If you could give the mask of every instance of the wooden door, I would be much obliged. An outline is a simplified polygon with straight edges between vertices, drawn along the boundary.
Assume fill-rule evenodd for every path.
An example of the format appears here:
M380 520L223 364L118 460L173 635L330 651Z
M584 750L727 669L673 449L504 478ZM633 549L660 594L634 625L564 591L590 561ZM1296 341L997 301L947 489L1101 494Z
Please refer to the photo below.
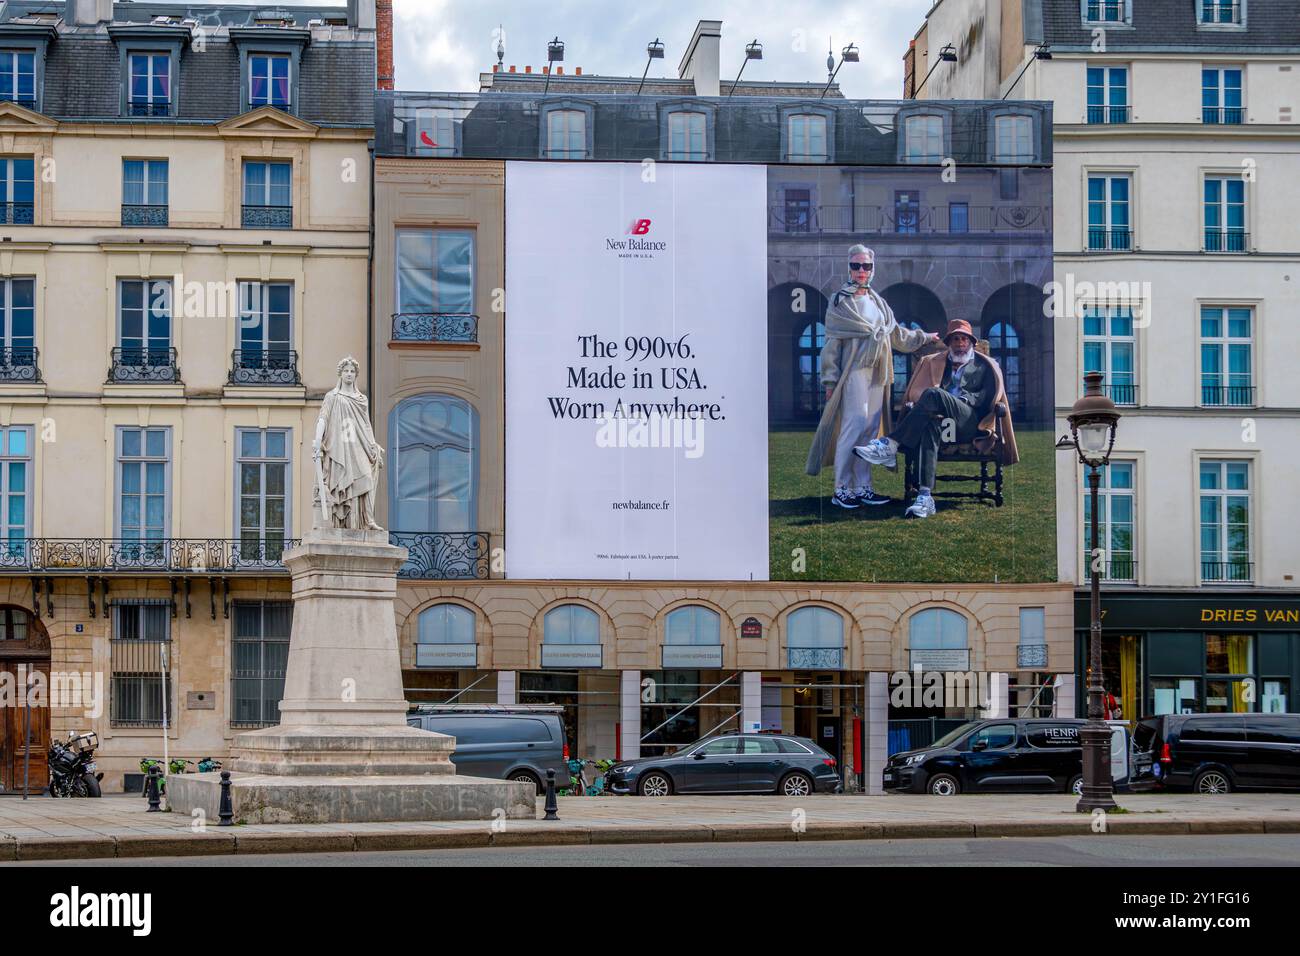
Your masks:
M12 699L16 706L0 707L0 793L22 793L25 778L28 782L28 794L40 793L48 783L48 751L50 740L50 710L48 705L49 665L48 661L28 661L5 659L0 662L0 681L13 690ZM44 692L29 709L23 706L25 680L38 671L42 676ZM24 741L25 723L28 737Z

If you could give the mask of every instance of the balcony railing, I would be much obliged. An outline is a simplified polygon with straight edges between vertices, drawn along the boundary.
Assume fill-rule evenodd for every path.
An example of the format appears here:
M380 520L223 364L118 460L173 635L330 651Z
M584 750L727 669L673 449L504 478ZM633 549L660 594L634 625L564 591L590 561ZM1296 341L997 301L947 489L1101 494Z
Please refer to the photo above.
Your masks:
M282 559L284 552L300 543L298 539L276 538L214 539L190 538L132 539L124 538L22 538L0 541L0 573L126 573L155 572L170 575L202 575L247 572L279 572L284 570Z
M468 313L396 313L392 317L392 341L425 342L477 343L478 316Z
M41 381L38 363L39 351L34 347L0 348L0 381L18 383L37 383Z
M835 647L827 648L801 647L787 647L787 665L788 669L813 670L840 670L843 665L843 649Z
M165 205L123 204L121 208L121 225L125 227L167 227L169 220L169 207Z
M246 228L267 229L291 229L293 225L292 206L250 205L243 205L242 210L242 226Z
M390 532L390 544L409 549L408 561L398 570L398 576L403 578L433 580L456 579L487 579L490 575L490 535L485 532Z
M1132 406L1137 404L1138 388L1137 384L1117 383L1103 384L1103 392L1117 405L1125 405Z
M1253 579L1253 563L1243 560L1223 562L1201 560L1201 581L1250 583Z
M1129 105L1088 105L1087 110L1087 124L1125 124L1129 122L1130 109Z
M9 225L29 225L34 223L34 202L7 202L0 205L0 224Z
M268 386L295 386L301 383L297 363L299 354L294 350L262 349L250 350L233 350L229 383L233 385Z
M1206 229L1204 233L1204 251L1215 253L1243 253L1248 251L1249 245L1249 234L1243 231Z
M1202 384L1201 389L1201 405L1206 406L1253 406L1255 402L1254 393L1256 389L1252 386L1243 386Z
M769 206L768 229L774 234L804 234L823 233L888 235L893 234L997 234L1044 233L1050 231L1052 224L1051 207L1013 204L988 206L972 205L961 207L965 216L954 216L951 205L917 206L812 205L776 203Z
M1093 251L1130 251L1132 247L1132 230L1127 227L1088 227L1088 250Z
M1212 125L1240 125L1244 123L1244 115L1245 111L1243 107L1202 107L1202 118L1203 124Z
M1131 556L1117 555L1104 562L1099 579L1103 582L1134 582L1137 578L1137 563ZM1090 582L1092 577L1092 567L1095 559L1086 551L1083 556L1084 581Z
M176 348L113 348L111 355L111 363L108 379L108 383L139 383L168 384L180 382Z
M128 115L134 117L166 117L171 115L171 104L168 102L152 101L129 102L127 109Z

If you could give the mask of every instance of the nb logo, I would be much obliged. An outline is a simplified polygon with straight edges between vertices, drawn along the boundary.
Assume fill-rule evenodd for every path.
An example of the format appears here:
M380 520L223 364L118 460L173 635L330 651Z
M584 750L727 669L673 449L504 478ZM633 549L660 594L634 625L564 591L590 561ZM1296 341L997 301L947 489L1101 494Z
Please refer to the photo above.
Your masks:
M629 235L645 235L649 232L651 224L651 219L640 219L633 222L628 231Z

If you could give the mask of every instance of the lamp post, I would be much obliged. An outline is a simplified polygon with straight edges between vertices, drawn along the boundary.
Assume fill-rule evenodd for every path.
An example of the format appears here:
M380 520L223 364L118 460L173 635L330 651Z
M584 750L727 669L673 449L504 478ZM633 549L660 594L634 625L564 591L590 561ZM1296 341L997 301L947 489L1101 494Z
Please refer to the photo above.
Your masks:
M556 36L553 40L548 42L547 49L547 56L548 64L544 86L543 95L545 96L549 88L549 80L554 69L554 63L564 61L565 44Z
M827 93L833 84L839 70L845 62L860 62L859 50L853 42L842 48L839 64L835 64L833 53L828 51L827 63L829 76L827 85L823 90L819 99L824 99Z
M657 38L647 45L647 63L637 90L636 96L640 94L646 78L650 64L655 58L664 59L664 45L660 39Z
M1089 813L1097 809L1107 810L1116 809L1109 765L1111 731L1104 719L1101 653L1100 573L1096 562L1100 555L1098 501L1101 471L1108 463L1120 414L1112 400L1102 393L1102 372L1089 372L1084 375L1085 393L1073 406L1068 418L1073 444L1080 461L1088 470L1088 483L1091 503L1089 560L1091 593L1090 608L1089 669L1087 691L1087 721L1081 733L1083 757L1081 795L1076 807L1077 812Z
M1003 100L1007 99L1012 91L1026 72L1030 64L1037 60L1052 60L1052 55L1050 46L1046 44L1042 44L1034 49L1032 58L1026 62L1025 66L1022 68L1001 98Z
M920 92L937 67L944 62L956 62L958 58L955 46L951 44L947 44L940 49L938 58L927 73L922 81L912 93L912 99L918 98Z
M740 69L734 82L727 95L729 99L734 92L745 67L750 60L761 60L763 56L762 44L756 39L745 46L745 56Z

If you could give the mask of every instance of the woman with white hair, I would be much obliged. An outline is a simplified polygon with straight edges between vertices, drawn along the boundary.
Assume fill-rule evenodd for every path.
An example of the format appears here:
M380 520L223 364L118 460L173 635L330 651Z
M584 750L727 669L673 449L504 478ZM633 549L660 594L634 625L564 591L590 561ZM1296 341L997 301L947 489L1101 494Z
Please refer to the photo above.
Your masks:
M939 344L939 334L905 328L897 322L888 303L870 287L874 272L874 252L859 243L849 248L849 278L832 297L825 316L825 343L820 356L820 377L828 398L808 455L806 471L816 476L823 466L834 465L836 488L831 504L847 509L888 503L891 499L874 493L870 465L854 454L853 448L890 431L888 400L893 379L893 350L912 353L926 346Z

